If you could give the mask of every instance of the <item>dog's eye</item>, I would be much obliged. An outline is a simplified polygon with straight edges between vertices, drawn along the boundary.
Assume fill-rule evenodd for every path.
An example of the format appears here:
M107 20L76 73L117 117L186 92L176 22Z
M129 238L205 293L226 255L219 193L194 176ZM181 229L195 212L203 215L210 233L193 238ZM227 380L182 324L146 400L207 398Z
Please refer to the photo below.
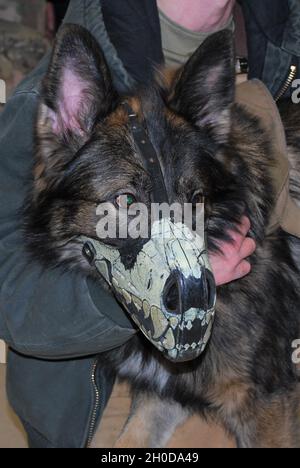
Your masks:
M136 199L132 194L123 194L116 197L116 204L119 208L123 209L127 209L138 201Z
M202 191L198 191L193 195L192 200L192 204L195 205L200 204L204 204L205 202L205 196L203 192Z

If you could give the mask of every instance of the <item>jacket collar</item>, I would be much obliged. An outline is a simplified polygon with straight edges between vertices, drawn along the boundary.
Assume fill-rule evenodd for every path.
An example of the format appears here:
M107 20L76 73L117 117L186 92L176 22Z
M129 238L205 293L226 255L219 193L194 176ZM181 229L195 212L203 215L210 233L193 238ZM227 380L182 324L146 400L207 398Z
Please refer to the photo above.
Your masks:
M135 82L126 70L118 55L117 51L110 40L106 29L102 12L101 0L71 0L64 22L65 23L71 23L80 25L84 27L95 37L102 49L113 76L115 86L120 93L124 94L129 93L135 85Z

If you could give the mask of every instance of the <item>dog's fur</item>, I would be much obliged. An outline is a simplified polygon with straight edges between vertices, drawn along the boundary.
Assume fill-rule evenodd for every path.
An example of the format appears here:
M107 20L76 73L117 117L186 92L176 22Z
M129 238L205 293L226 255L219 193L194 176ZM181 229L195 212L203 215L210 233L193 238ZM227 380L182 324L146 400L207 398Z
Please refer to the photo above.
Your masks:
M127 100L141 118L146 120L150 138L160 157L167 189L172 202L191 202L195 193L202 191L206 198L206 212L209 249L216 252L219 240L228 240L227 230L235 229L244 213L251 219L251 235L259 245L251 260L253 272L241 280L218 289L216 321L211 341L204 355L189 364L174 364L167 361L139 334L122 348L107 353L100 361L107 369L130 383L134 394L133 412L117 446L163 446L175 427L193 412L218 421L237 441L239 447L300 447L300 400L297 370L292 361L292 342L300 337L300 299L299 262L300 242L280 230L267 237L266 232L274 204L270 167L273 163L271 136L265 133L256 118L234 103L235 82L233 41L230 33L223 32L211 37L194 55L183 70L175 74L171 80L163 81ZM36 129L36 163L34 173L34 186L26 207L26 238L30 255L48 267L78 268L83 275L95 275L82 256L78 235L95 237L96 207L100 201L113 201L119 193L133 193L139 202L149 204L150 181L135 150L128 124L128 117L115 90L103 55L94 39L79 26L64 26L57 39L48 73L44 81ZM291 193L300 203L300 108L291 104L285 106L283 117L285 122L291 162ZM126 241L113 238L112 243L121 249Z

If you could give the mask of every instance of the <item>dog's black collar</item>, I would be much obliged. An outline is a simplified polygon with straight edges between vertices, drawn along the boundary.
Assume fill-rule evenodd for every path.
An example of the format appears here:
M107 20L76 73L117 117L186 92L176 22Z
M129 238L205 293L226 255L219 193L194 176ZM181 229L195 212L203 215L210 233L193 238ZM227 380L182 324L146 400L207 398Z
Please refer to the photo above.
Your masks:
M152 180L152 185L153 189L151 195L152 202L161 204L164 203L169 203L169 199L163 175L159 159L157 153L150 140L146 130L140 123L136 114L127 102L124 102L123 105L127 112L129 117L130 126L136 148L140 155L145 168L150 175Z

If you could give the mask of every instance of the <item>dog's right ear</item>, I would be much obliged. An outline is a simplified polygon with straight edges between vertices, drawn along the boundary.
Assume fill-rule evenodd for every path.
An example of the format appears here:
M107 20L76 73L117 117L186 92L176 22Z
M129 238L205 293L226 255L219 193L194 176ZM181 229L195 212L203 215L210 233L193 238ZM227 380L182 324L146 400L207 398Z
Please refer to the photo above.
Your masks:
M62 27L57 37L48 71L44 80L41 95L42 99L40 107L37 134L42 137L46 135L54 137L62 141L67 141L72 138L83 145L88 138L96 122L110 113L116 96L114 89L111 76L103 54L97 42L85 28L70 24Z
M227 140L229 136L231 124L231 108L234 102L235 90L235 56L233 35L232 32L226 30L211 35L198 49L193 55L177 76L177 80L171 101L171 107L196 126L206 131L219 144L224 144Z

